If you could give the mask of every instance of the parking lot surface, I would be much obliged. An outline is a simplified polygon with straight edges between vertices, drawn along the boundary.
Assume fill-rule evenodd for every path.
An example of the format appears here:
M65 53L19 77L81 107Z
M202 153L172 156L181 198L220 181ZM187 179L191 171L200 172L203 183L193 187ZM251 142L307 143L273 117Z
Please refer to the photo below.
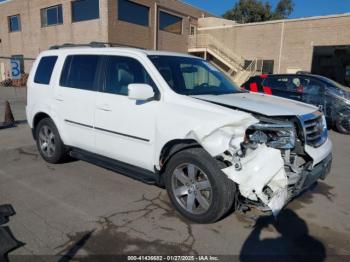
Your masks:
M166 255L229 255L244 260L244 255L297 255L314 254L318 256L318 260L345 260L350 253L350 167L349 163L350 149L350 137L333 132L329 132L334 144L334 157L333 168L328 178L319 183L286 206L277 219L261 215L259 211L253 210L245 213L237 212L230 214L216 224L202 225L194 224L180 217L172 207L165 190L139 182L118 174L82 161L75 161L58 165L48 164L42 160L37 151L28 126L20 123L16 128L0 130L0 204L11 204L17 212L10 220L9 225L15 237L26 245L11 253L12 256L27 255L48 255L69 258L90 255L113 255L117 254Z

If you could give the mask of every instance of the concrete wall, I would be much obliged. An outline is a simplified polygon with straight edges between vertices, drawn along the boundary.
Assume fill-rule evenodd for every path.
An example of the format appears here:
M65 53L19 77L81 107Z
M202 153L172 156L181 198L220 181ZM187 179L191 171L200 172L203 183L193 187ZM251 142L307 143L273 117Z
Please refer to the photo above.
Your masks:
M187 46L188 36L190 32L190 24L197 25L197 19L210 14L191 6L175 0L135 0L133 1L150 7L150 23L149 27L145 27L117 20L117 0L100 0L100 19L77 22L72 22L71 16L71 4L72 0L11 0L0 3L0 56L22 55L25 57L35 58L41 51L46 50L51 46L66 43L88 43L93 41L106 42L110 42L140 47L150 49L154 49L156 45L158 49L183 52L187 52ZM155 17L155 7L157 3L158 10L163 10L176 15L183 17L183 31L181 35L156 30L158 26ZM40 9L61 4L62 4L63 14L63 24L46 27L41 27L41 20ZM9 32L8 25L8 16L20 14L22 27L20 32ZM28 72L33 62L25 61L25 71Z
M269 60L274 60L274 73L286 73L288 68L296 68L307 71L311 70L314 46L350 45L350 14L340 16L319 17L310 19L299 19L248 24L240 25L238 24L223 28L214 28L210 30L199 30L199 33L210 34L214 36L221 42L230 48L235 52L248 60L255 58L259 58Z
M100 1L100 19L91 20L72 23L71 16L71 0L13 0L8 2L0 4L0 35L1 42L0 45L0 56L22 55L34 58L43 50L47 50L50 46L65 43L87 43L93 41L102 41L106 42L108 39L107 1ZM63 12L63 24L46 27L41 27L41 22L40 9L58 4L62 4ZM8 32L8 16L20 14L21 20L21 32ZM26 72L31 63L32 62L25 62Z

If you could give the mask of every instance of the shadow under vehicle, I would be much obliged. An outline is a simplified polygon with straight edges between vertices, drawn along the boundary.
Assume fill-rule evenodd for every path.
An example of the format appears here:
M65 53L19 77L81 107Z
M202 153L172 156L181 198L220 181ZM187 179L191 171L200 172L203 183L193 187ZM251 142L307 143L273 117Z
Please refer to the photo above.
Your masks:
M282 97L310 104L317 106L324 112L329 126L344 134L350 134L350 88L342 85L328 78L317 75L299 73L298 74L261 75L250 78L247 82L242 85L242 88L249 90L252 92L259 92Z

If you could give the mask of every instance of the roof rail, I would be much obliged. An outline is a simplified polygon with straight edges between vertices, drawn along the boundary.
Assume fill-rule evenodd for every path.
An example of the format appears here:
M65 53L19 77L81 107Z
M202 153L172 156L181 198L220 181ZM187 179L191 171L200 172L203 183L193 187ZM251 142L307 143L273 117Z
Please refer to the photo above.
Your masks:
M92 48L107 47L103 44L99 44L96 42L92 42L88 44L80 44L66 43L62 45L55 45L50 47L49 49L51 50L64 48L79 47L94 47Z
M115 47L127 47L132 48L145 49L143 48L142 48L134 46L121 44L116 43L104 42L98 42L94 41L87 44L80 44L66 43L62 45L55 45L50 47L49 49L52 50L65 48L80 47L87 47L96 48Z

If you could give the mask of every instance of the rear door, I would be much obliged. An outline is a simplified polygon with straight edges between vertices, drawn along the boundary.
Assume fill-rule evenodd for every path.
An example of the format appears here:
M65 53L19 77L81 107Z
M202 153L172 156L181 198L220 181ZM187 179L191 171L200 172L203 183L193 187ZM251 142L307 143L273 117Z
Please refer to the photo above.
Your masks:
M90 151L94 151L95 147L94 142L94 132L93 128L94 120L94 114L96 98L96 91L98 87L99 66L102 58L98 55L78 54L80 55L68 55L65 60L62 72L58 86L55 89L55 102L57 106L56 111L62 121L62 126L64 131L65 143L68 145Z

